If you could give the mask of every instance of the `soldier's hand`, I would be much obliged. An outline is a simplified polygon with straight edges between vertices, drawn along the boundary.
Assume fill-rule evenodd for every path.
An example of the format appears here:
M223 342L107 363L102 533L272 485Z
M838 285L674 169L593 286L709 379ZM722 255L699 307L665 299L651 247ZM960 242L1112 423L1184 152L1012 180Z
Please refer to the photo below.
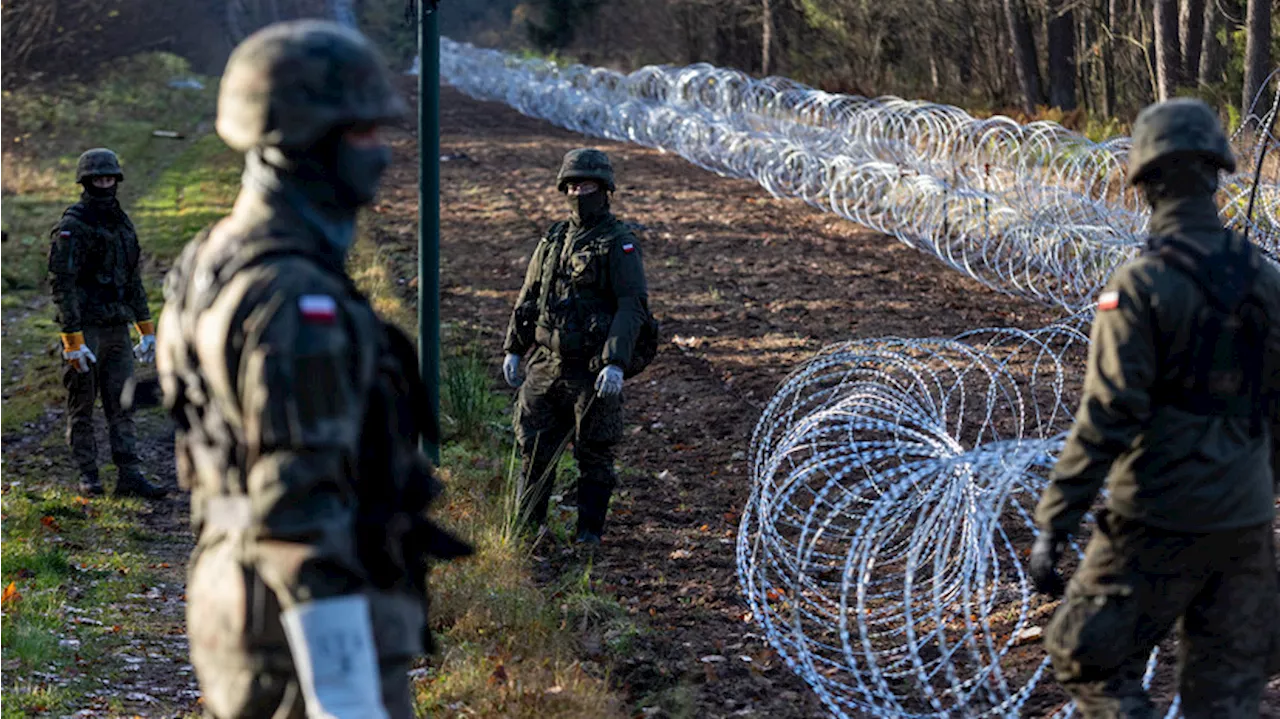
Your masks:
M65 361L81 374L89 372L92 364L96 363L96 357L89 347L84 344L83 332L61 333L63 348L62 355Z
M134 346L133 351L137 361L145 363L153 363L155 358L155 338L154 334L142 335L140 343Z
M521 359L520 355L513 353L507 353L504 359L502 368L503 376L508 385L513 388L517 388L521 385L523 380L520 376L520 363Z
M1031 552L1029 572L1034 586L1037 591L1055 598L1061 596L1065 589L1065 584L1057 569L1057 564L1066 548L1066 537L1050 531L1041 531L1036 539Z
M595 388L599 397L603 398L616 396L621 393L623 385L623 371L620 367L611 364L602 369L597 378L595 384Z

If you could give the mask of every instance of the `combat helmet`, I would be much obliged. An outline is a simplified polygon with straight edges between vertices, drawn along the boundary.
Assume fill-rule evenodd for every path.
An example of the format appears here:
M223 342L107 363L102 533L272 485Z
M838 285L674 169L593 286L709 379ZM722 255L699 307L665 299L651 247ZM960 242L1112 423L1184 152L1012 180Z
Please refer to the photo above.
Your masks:
M216 132L233 149L243 152L255 147L308 148L336 127L350 124L387 122L402 116L406 108L392 84L391 75L376 48L359 32L328 21L303 20L273 24L250 35L231 53L222 79L218 98Z
M557 176L557 186L560 192L564 192L568 181L572 179L593 179L604 183L609 191L615 191L614 173L608 157L605 153L599 150L590 148L580 148L572 150L565 154Z
M1196 157L1221 170L1232 172L1236 169L1236 163L1218 118L1208 105L1198 99L1180 98L1147 106L1137 117L1132 132L1132 144L1129 154L1127 178L1130 183L1139 182L1157 162L1173 156Z
M82 153L77 160L76 175L76 183L82 183L88 179L103 176L114 176L119 181L123 181L124 175L117 155L112 150L105 148L93 148Z

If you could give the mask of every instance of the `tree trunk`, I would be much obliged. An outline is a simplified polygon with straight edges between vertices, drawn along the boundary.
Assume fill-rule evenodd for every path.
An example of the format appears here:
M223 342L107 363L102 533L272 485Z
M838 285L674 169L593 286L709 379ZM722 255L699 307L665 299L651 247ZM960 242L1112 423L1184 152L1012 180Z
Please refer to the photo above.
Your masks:
M1051 105L1065 111L1075 110L1076 106L1076 71L1074 14L1062 0L1052 0L1049 6L1050 15L1047 29L1049 92Z
M1203 27L1203 38L1198 71L1198 81L1200 85L1212 85L1223 81L1225 66L1225 49L1218 39L1217 34L1224 26L1222 13L1219 8L1216 0L1211 0L1205 3Z
M1175 96L1181 67L1177 20L1177 0L1155 0L1153 18L1157 83L1157 99L1162 102Z
M1179 27L1182 61L1182 69L1179 82L1185 86L1194 84L1197 80L1202 50L1206 0L1183 0L1180 4Z
M1113 117L1116 113L1115 64L1115 52L1116 36L1120 12L1119 0L1104 0L1102 21L1104 31L1101 42L1101 51L1100 74L1103 87L1102 102L1102 115L1107 118Z
M1248 0L1246 27L1247 35L1244 62L1244 76L1242 106L1246 112L1253 106L1269 74L1273 70L1270 59L1272 0ZM1260 116L1266 109L1264 105L1258 112Z
M762 34L762 68L761 72L762 76L769 76L771 69L771 49L774 32L774 22L771 4L771 0L762 0L763 21Z
M1044 99L1031 23L1025 6L1021 0L1003 0L1004 7L1014 51L1015 65L1024 100L1024 110L1029 116L1034 115L1036 106L1045 103Z

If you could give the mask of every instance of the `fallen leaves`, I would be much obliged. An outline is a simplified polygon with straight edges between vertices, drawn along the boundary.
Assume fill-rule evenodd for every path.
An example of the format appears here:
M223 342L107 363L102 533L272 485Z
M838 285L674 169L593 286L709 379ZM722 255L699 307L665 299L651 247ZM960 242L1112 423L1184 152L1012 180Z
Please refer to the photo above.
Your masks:
M499 664L490 675L488 680L491 685L500 686L506 683L508 679L508 675L504 664Z
M40 519L42 526L56 533L61 531L61 526L53 516L45 515Z
M21 600L22 595L17 589L15 582L10 582L3 590L0 594L0 606L8 606Z

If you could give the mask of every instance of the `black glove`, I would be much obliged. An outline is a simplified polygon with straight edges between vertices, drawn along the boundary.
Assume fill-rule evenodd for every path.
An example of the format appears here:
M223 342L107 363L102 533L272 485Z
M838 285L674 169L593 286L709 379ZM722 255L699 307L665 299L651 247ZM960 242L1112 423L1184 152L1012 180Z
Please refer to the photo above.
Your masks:
M1051 531L1040 531L1031 550L1029 571L1034 587L1039 592L1057 598L1064 593L1065 583L1055 567L1065 550L1067 537Z

